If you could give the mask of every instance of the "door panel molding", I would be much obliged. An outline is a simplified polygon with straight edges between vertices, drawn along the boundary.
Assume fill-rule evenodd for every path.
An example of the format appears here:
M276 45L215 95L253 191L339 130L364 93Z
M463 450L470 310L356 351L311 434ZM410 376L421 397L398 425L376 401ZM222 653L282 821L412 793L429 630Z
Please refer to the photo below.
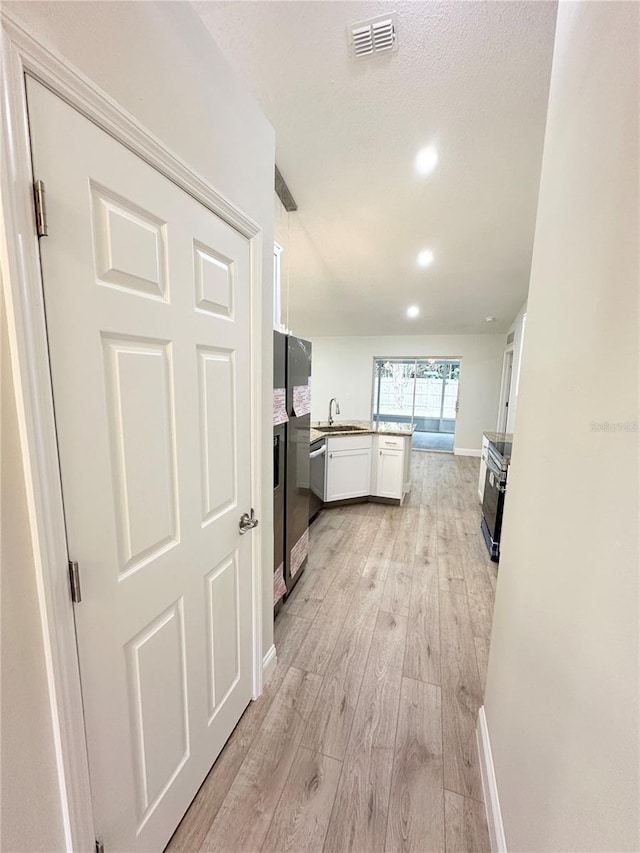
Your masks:
M47 345L43 294L32 192L33 181L26 95L26 75L35 79L250 240L251 319L251 477L252 505L262 507L260 420L262 405L260 370L262 295L262 235L260 226L220 193L60 54L33 38L4 9L1 16L2 66L1 92L3 121L2 126L1 199L4 230L0 237L0 266L6 301L10 348L42 628L63 827L67 851L94 851L95 839L73 611L67 572L68 560ZM261 527L252 533L252 603L253 699L263 690Z

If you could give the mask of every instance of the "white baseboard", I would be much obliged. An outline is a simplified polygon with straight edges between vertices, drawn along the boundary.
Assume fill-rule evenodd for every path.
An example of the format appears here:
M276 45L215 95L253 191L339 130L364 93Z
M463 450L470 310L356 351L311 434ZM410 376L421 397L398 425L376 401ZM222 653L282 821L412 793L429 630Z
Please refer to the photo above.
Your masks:
M272 645L263 658L263 684L266 685L274 673L277 665L276 645Z
M454 455L466 456L477 457L481 457L481 450L479 449L460 448L454 447Z
M499 801L498 792L492 756L486 717L484 706L481 706L478 713L477 738L482 782L492 853L507 853L507 849Z

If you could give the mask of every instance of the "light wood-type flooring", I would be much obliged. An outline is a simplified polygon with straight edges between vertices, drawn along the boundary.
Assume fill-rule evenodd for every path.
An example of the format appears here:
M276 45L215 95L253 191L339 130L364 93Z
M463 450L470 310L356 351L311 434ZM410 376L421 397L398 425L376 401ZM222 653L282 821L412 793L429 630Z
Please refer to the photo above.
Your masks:
M309 566L275 622L278 666L262 696L247 709L170 843L168 851L206 851L318 853L425 851L489 851L475 734L478 707L482 704L496 577L481 535L477 490L478 459L435 453L413 452L412 490L402 507L367 503L325 510L312 526Z

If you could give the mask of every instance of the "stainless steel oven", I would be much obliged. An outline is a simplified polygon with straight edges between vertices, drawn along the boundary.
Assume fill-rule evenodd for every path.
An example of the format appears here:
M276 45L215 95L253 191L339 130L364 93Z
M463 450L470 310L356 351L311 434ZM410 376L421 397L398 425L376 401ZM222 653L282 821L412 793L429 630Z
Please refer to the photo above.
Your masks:
M490 442L488 448L486 463L486 471L482 513L483 517L481 527L492 561L498 562L500 554L500 543L504 505L507 483L507 476L512 444L505 442L496 443Z

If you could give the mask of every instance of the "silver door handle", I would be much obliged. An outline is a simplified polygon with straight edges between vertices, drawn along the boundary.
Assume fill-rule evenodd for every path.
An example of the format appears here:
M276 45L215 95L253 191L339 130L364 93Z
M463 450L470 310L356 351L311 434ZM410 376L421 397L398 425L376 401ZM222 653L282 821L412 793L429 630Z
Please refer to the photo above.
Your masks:
M251 515L245 513L241 516L239 524L240 535L242 535L258 526L259 522L257 518L255 518L254 510L255 509L251 508Z

